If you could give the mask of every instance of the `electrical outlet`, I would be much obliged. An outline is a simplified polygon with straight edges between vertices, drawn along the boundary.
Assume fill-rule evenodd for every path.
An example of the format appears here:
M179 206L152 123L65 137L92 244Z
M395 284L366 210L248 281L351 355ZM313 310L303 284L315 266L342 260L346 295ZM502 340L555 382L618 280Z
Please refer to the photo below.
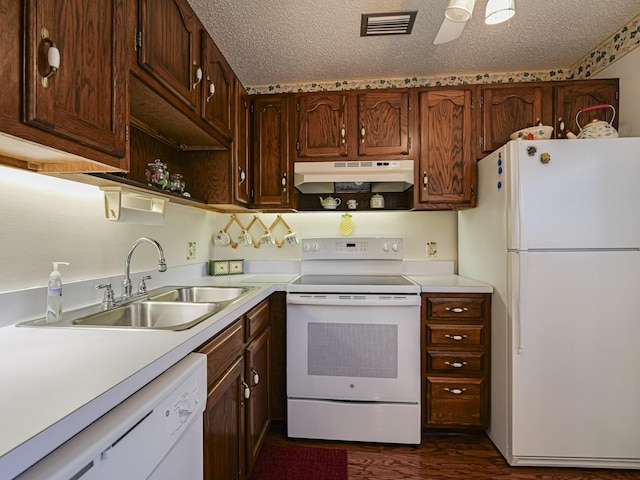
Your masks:
M189 260L194 260L196 257L196 242L187 242L186 253L186 259Z
M432 258L437 257L437 242L427 242L426 247L426 254L428 258Z

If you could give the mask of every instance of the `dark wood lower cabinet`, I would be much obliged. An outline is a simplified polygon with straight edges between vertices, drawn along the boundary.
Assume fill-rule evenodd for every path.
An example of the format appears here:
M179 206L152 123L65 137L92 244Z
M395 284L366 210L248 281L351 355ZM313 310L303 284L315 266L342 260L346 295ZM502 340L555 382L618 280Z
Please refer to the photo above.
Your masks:
M245 478L245 456L244 447L245 404L242 400L244 389L243 381L244 373L244 357L238 357L232 365L211 389L208 394L207 405L204 415L204 479L237 480Z
M487 427L489 418L490 350L490 318L491 294L466 294L440 293L434 294L424 293L422 299L422 326L423 428L472 429L483 429Z
M270 378L270 328L266 328L246 349L246 377L251 390L250 395L246 402L246 434L247 471L251 471L269 430L270 424L270 395L268 378Z
M267 298L197 350L207 355L207 368L208 388L207 403L204 415L204 480L243 480L248 477L268 433L271 421L270 387L271 365L271 349L270 302Z

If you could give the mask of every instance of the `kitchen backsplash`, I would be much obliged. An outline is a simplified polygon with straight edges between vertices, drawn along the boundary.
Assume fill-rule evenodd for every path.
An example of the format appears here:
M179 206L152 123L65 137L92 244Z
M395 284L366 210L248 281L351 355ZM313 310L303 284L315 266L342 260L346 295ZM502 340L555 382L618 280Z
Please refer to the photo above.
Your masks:
M236 215L238 222L230 222L232 216L223 214L216 215L214 227L216 233L228 227L227 231L231 240L236 244L241 231L240 225L247 226L254 222L249 231L253 243L246 245L213 245L213 258L222 260L247 259L291 260L300 258L300 244L290 244L282 241L288 230L287 225L299 238L319 236L342 236L340 227L345 211L335 212L324 211L280 215L284 222L276 222L278 214L264 213L240 214ZM452 211L415 212L394 211L349 211L354 228L351 237L366 236L399 236L404 238L404 258L414 260L457 260L457 213ZM260 222L268 227L275 225L271 233L276 243L263 245L259 241L265 232ZM253 221L256 216L260 221Z
M504 83L558 80L587 79L595 75L640 45L640 15L625 25L585 56L573 66L544 71L473 73L374 79L322 81L291 84L259 85L246 87L249 94L267 94L301 92L332 91L344 90L419 87L472 84Z

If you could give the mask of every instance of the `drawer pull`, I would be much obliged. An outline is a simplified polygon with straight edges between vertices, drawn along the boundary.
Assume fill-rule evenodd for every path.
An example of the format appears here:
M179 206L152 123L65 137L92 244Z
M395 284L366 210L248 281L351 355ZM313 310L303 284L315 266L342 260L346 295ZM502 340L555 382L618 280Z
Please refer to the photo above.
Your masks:
M445 334L444 336L445 338L457 341L461 341L467 338L467 335L455 335Z
M455 368L461 368L467 365L467 362L452 362L454 363L449 362L445 362L445 365Z
M447 311L450 311L454 313L462 313L468 311L468 308L464 307L455 307L453 308L449 307L445 307L446 312Z
M465 388L461 389L455 388L451 389L447 388L444 388L444 390L455 395L460 395L466 391L466 389Z

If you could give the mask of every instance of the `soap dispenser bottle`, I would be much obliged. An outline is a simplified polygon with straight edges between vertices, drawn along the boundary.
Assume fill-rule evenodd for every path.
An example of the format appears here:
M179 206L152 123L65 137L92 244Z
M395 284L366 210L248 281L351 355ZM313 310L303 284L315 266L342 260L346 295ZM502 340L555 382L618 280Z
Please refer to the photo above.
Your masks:
M58 269L60 265L70 265L66 262L53 262L53 271L51 272L48 284L47 297L46 323L54 323L60 321L62 317L62 283L61 274Z

